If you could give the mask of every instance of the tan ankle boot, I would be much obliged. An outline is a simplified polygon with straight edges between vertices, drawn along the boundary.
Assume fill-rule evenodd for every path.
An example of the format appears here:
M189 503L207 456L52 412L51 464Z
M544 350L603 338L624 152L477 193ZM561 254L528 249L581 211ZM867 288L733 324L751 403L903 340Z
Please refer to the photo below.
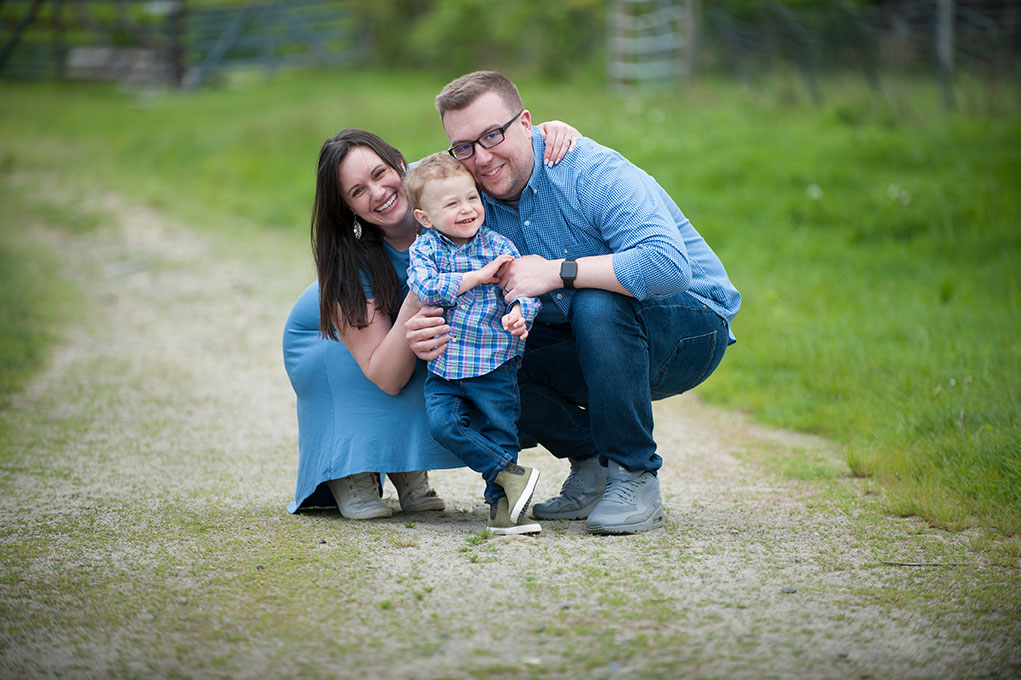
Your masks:
M336 501L342 515L347 518L354 519L366 519L384 518L392 516L392 510L387 504L382 502L380 495L379 478L376 473L366 472L335 480L331 480L327 484Z
M387 475L392 481L398 493L401 507L404 512L438 511L445 509L445 503L430 486L427 471L413 471L402 473L391 473Z

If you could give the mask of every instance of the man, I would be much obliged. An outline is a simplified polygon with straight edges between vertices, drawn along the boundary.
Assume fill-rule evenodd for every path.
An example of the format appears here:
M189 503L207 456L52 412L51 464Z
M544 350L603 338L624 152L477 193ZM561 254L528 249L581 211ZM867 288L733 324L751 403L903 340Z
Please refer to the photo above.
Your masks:
M585 519L589 532L613 534L641 532L662 526L664 517L656 472L662 464L653 436L652 400L678 394L700 384L716 367L734 338L729 329L741 299L715 254L655 180L612 150L584 138L556 167L542 163L543 141L511 80L496 72L474 72L450 82L436 98L452 155L468 168L485 194L487 225L511 239L524 256L502 266L499 277L507 301L522 296L539 297L544 305L530 334L519 377L522 406L519 430L539 441L556 456L570 459L571 471L558 496L533 506L536 519ZM443 352L446 342L456 342L436 308L428 308L406 323L409 346L423 359Z

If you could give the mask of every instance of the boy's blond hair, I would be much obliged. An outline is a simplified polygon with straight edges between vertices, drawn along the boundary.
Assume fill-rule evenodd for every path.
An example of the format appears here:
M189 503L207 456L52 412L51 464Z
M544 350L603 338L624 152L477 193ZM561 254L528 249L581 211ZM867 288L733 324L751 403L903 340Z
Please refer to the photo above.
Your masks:
M428 182L449 178L461 173L467 174L474 181L470 171L446 152L438 152L426 157L408 171L404 179L404 185L410 202L413 209L422 209L421 202L425 187Z

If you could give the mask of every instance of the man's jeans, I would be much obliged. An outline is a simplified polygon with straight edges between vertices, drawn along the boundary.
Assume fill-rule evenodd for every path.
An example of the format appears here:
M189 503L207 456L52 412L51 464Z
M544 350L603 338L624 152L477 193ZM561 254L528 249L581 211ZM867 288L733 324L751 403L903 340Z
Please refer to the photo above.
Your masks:
M496 503L504 494L503 489L492 480L509 464L517 461L518 449L517 423L520 412L520 405L517 378L518 358L514 358L488 373L477 377L452 380L446 380L428 372L424 388L428 420L432 436L473 470L482 474L486 482L485 499L488 504Z
M601 463L612 460L633 471L656 471L663 465L653 438L652 401L687 391L705 380L720 363L728 343L728 325L716 314L687 293L644 301L597 289L582 289L574 292L569 323L552 325L536 323L529 334L519 379L521 396L520 428L558 457L587 457L597 452Z

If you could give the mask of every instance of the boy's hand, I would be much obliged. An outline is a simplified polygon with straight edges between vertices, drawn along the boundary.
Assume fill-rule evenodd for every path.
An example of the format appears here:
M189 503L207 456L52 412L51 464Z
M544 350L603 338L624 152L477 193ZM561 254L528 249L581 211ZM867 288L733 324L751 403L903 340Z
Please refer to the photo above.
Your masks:
M527 324L521 313L520 305L516 304L508 313L501 318L503 328L512 334L523 338L527 338L528 334Z
M502 265L513 260L513 256L509 254L501 254L483 267L475 272L478 278L475 285L482 284L488 284L499 283L496 274Z

